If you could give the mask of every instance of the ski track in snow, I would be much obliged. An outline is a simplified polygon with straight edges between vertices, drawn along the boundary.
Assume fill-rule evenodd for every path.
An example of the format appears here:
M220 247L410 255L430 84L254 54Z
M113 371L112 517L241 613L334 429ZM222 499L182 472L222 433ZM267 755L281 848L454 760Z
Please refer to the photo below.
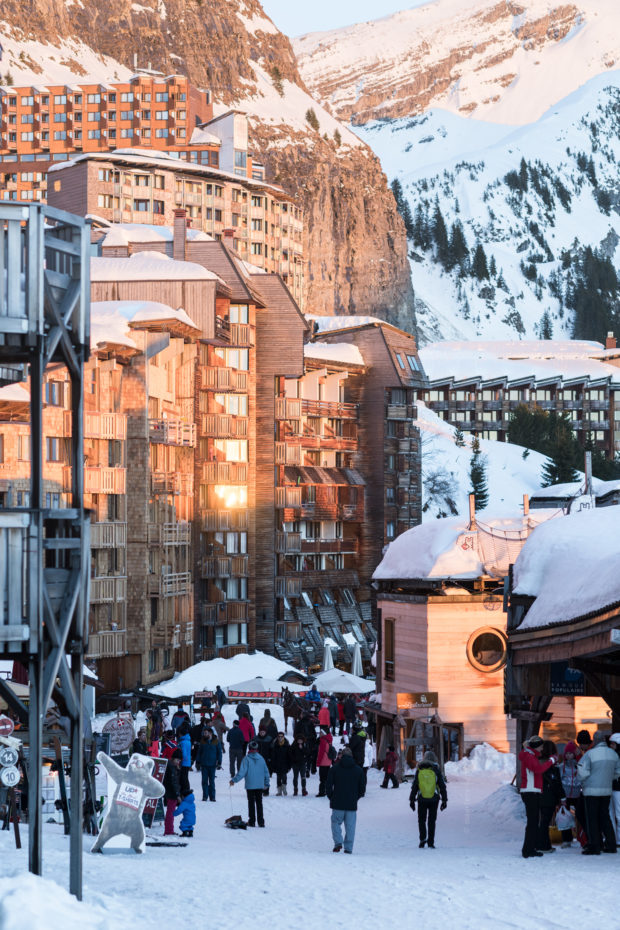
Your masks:
M500 772L479 772L448 782L449 808L439 815L435 850L418 850L416 817L408 807L409 785L384 791L379 788L381 773L370 770L367 796L360 801L354 855L332 854L328 800L315 798L319 776L310 777L308 798L291 796L279 798L272 793L265 801L266 830L228 831L223 822L232 812L246 815L245 791L239 784L229 791L226 754L223 771L217 774L217 803L201 803L200 775L190 774L197 799L197 826L187 848L147 848L143 857L122 853L94 856L84 853L84 905L78 905L53 884L26 876L27 830L23 829L24 849L15 852L12 833L0 832L0 926L5 930L30 929L49 928L52 915L62 920L62 930L114 930L132 925L133 930L147 930L165 919L178 930L196 930L207 925L273 930L306 926L365 930L381 925L461 930L565 928L574 924L577 900L580 925L609 930L618 926L610 889L617 876L617 861L606 857L583 859L577 849L561 850L540 860L521 859L522 828L520 803ZM44 826L45 876L67 886L68 844L60 826ZM37 888L44 897L37 905ZM92 841L85 836L85 851Z

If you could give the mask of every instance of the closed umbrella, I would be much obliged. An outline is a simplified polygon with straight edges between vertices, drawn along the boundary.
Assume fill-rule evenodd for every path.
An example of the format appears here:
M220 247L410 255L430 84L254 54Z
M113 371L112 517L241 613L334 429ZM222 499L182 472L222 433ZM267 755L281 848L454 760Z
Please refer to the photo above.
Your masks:
M351 674L360 677L363 675L363 670L360 645L357 641L354 646L351 667Z
M332 648L330 644L326 641L324 646L323 667L323 671L328 671L334 668L333 658L332 653Z

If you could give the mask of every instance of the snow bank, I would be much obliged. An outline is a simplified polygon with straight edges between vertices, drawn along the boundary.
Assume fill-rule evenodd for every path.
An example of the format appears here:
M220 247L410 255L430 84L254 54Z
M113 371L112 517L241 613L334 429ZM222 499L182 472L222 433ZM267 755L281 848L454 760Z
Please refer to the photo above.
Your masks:
M276 658L260 652L252 654L241 654L229 659L218 658L197 663L169 680L151 688L152 692L168 698L175 698L203 690L214 690L218 684L223 688L241 681L260 676L278 679L288 671L300 672L296 668Z
M538 527L527 542L515 564L514 575L514 593L536 597L519 629L530 629L569 621L620 603L620 576L617 569L620 559L620 508L613 506L569 515L546 526Z
M446 762L445 767L445 774L449 780L456 780L470 777L481 772L490 772L503 773L511 779L515 771L515 756L510 753L501 753L486 742L474 747L469 756L454 762Z
M507 783L502 785L486 798L475 806L474 812L479 815L488 815L496 824L506 824L525 821L525 809L518 792L513 785Z
M52 881L26 873L17 871L11 875L0 879L0 927L4 930L41 930L46 927L80 928L80 930L113 930L115 924L110 915L89 904L79 902L63 888Z

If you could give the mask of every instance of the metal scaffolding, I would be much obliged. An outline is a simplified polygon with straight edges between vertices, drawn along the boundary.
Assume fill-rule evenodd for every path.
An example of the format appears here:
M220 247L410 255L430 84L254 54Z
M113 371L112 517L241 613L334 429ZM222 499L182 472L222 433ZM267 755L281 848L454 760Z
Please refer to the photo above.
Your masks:
M30 700L28 709L0 679L0 693L28 728L30 745L28 767L29 864L31 872L42 875L42 753L43 723L50 698L54 693L70 722L71 799L70 804L70 892L82 898L83 664L88 632L89 526L83 506L84 475L83 458L83 395L84 365L89 355L89 223L83 219L41 204L1 204L0 210L0 383L30 377L31 478L29 507L0 509L0 657L21 661L29 670ZM70 507L46 506L43 483L43 381L47 366L59 364L68 368L71 392Z

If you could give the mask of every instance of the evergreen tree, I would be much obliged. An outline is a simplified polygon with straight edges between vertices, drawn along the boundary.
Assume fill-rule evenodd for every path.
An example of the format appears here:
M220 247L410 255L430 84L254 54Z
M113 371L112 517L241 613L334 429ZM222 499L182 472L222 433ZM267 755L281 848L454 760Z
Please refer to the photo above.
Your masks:
M540 339L545 340L553 338L553 330L551 318L548 310L546 308L541 318L539 331Z
M574 466L574 443L564 434L560 434L557 439L550 455L542 470L541 476L543 487L559 483L567 483L576 481L578 476L577 472Z
M465 439L464 434L460 426L457 425L454 436L455 446L461 448L465 446Z
M334 138L335 144L337 148L341 146L342 140L340 132L337 128L334 132Z
M282 97L284 96L284 92L282 75L280 70L276 64L271 70L271 75L274 88L278 94Z
M428 219L422 203L419 202L416 207L413 225L413 242L415 247L427 250L430 246L430 236L428 226Z
M437 252L437 257L442 266L447 269L449 264L449 246L447 230L445 224L438 200L436 200L432 223L432 233Z
M457 265L462 271L466 271L469 258L469 251L465 237L463 227L460 220L456 220L451 227L450 239L448 251L448 258L447 267L449 271Z
M475 511L482 510L487 506L488 500L488 489L486 471L486 458L481 453L478 437L474 437L472 444L472 455L470 465L470 473L471 489L470 493L474 493L475 507Z
M492 278L495 278L497 275L497 269L495 257L492 255L489 264L489 273Z
M524 158L522 157L519 170L520 189L525 193L528 189L528 167L526 162Z
M313 108L309 108L306 112L305 117L306 120L309 124L315 131L319 131L319 121L315 111Z
M401 183L397 177L391 182L391 188L396 202L397 208L403 220L406 230L407 238L414 240L415 236L414 222L411 213L409 203L403 192Z
M479 280L489 279L489 275L486 255L483 247L481 243L478 243L476 247L472 264L472 276L476 277Z

